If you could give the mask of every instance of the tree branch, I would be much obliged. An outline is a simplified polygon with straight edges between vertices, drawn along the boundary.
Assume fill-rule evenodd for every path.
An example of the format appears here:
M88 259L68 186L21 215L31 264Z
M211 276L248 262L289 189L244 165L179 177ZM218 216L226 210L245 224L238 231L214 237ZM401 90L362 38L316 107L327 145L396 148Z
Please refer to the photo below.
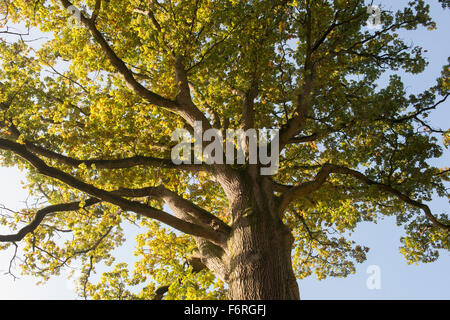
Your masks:
M73 211L79 210L82 203L81 201L77 202L67 203L48 206L44 208L37 211L35 216L32 222L20 230L16 234L6 235L0 235L0 242L16 242L20 241L28 234L36 230L41 223L47 215L58 212ZM100 202L101 201L97 199L92 198L85 200L83 208L91 206Z
M206 117L197 107L192 100L190 89L190 85L188 79L187 72L184 65L182 56L175 56L175 77L177 84L178 89L178 93L176 99L177 103L183 106L187 112L183 117L192 126L194 126L194 122L201 121L203 130L211 129L211 125Z
M286 125L283 125L280 131L280 144L279 151L283 150L284 146L289 143L289 140L299 134L306 121L306 119L311 103L311 94L313 90L314 70L314 65L312 61L312 19L312 15L310 5L310 0L306 0L307 13L306 32L306 47L307 45L304 69L304 80L301 92L297 93L296 106L293 117L287 121Z
M242 122L243 130L245 131L254 127L255 116L254 103L255 98L257 97L259 92L258 87L258 80L255 76L249 89L242 97L243 98L242 109L242 117L243 121Z
M432 213L429 207L421 202L416 200L412 199L406 195L395 189L389 185L379 183L370 179L359 171L353 170L346 167L333 165L329 165L332 172L350 175L354 177L364 183L370 185L376 186L381 191L389 193L408 204L418 208L422 210L425 214L428 219L435 225L446 230L450 230L450 225L445 224L439 221Z
M95 186L88 184L56 168L48 166L44 161L33 154L23 145L4 139L0 139L0 149L11 151L28 161L39 173L56 179L66 184L71 187L88 194L94 197L117 206L126 211L131 211L149 218L157 220L166 224L182 232L195 236L204 238L218 245L223 245L224 237L219 233L212 229L182 220L173 216L168 213L139 202L127 200L111 192L96 188Z
M380 191L389 193L408 204L421 209L429 220L435 225L446 230L450 230L450 226L439 221L432 213L429 207L421 202L413 199L389 185L380 183L372 180L360 172L346 167L326 163L324 164L314 180L293 187L288 190L281 196L280 209L282 213L292 201L299 197L305 196L319 189L324 184L331 173L336 173L350 175L362 182L368 185L376 186Z
M188 108L184 105L180 105L180 103L163 97L149 90L139 83L135 78L132 71L127 67L125 62L117 56L117 55L105 39L92 20L85 17L81 14L80 19L81 23L88 29L95 40L100 46L102 50L106 55L109 61L123 77L128 87L136 93L140 97L152 104L169 110L178 114L184 118L192 127L195 121L200 121L204 122L206 118L201 111L196 108ZM64 8L68 9L72 4L69 0L60 0Z
M55 160L61 164L64 164L73 167L77 167L84 163L88 167L93 165L98 169L123 169L143 165L141 166L155 167L163 169L177 169L195 172L202 171L209 171L210 168L205 164L183 164L175 165L171 159L150 157L146 156L136 156L119 159L77 159L63 155L43 147L39 146L28 140L24 139L24 145L29 151L49 159ZM20 137L20 133L14 125L10 123L9 128L12 137L16 140Z
M331 172L331 168L329 164L322 165L322 167L314 179L314 180L307 182L291 188L282 194L281 198L280 207L281 213L285 210L292 201L299 197L307 195L317 190L324 184L326 180L329 176Z
M178 210L182 210L184 214L187 214L194 218L197 223L200 223L226 235L228 235L231 229L227 224L217 217L174 192L162 186L158 186L156 187L149 187L138 189L131 189L121 188L113 193L115 193L123 197L148 197L146 196L155 197L164 200L169 206L177 208Z

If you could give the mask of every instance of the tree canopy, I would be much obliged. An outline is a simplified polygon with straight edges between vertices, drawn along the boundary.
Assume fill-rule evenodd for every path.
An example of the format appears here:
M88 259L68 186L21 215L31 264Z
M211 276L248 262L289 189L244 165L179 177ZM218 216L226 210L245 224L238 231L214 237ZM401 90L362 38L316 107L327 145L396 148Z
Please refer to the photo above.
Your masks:
M168 299L213 299L226 297L226 277L214 270L215 259L205 259L202 246L222 247L239 214L233 192L240 189L233 184L250 165L174 164L170 157L174 143L169 137L179 127L192 131L195 121L201 122L204 129L279 128L280 159L278 172L268 178L281 219L293 234L292 265L297 279L315 274L319 278L348 276L365 259L369 249L354 242L347 236L361 221L375 221L393 215L405 230L401 250L408 263L435 261L443 250L449 250L449 216L431 211L427 203L437 196L449 197L445 184L449 179L449 169L431 166L429 159L440 157L450 140L448 128L434 128L427 118L448 99L450 63L443 67L442 75L424 92L408 94L400 76L393 73L382 88L376 83L388 70L420 74L427 65L423 49L406 43L398 36L398 31L436 27L423 0L415 0L402 10L394 13L381 6L380 27L368 29L369 4L359 0L310 1L238 0L85 0L5 0L0 5L2 23L0 47L0 165L16 166L27 171L27 188L39 201L35 207L0 215L0 223L12 232L0 236L0 249L20 248L23 253L21 271L45 280L71 266L79 266L82 271L77 291L81 296L106 299L160 299L165 292ZM132 266L114 256L114 249L124 243L126 225L140 226L135 253L139 260ZM111 268L97 281L89 281L93 273L103 264ZM15 25L29 32L16 32ZM30 41L45 34L47 38Z

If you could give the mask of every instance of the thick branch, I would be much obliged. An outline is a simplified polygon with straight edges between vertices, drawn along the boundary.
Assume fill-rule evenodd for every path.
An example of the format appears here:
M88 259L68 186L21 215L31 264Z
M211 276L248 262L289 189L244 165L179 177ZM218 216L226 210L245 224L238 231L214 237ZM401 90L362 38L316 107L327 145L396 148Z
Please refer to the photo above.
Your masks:
M439 221L432 213L429 207L421 202L413 199L389 185L380 183L372 180L360 172L346 167L326 163L323 166L313 181L306 182L297 186L294 186L288 189L281 197L281 201L280 210L284 211L292 201L299 197L305 196L319 189L324 184L331 173L338 173L352 176L366 184L376 186L381 191L389 193L408 204L421 209L429 220L435 225L446 230L450 230L450 226Z
M163 200L170 206L176 208L191 216L195 219L195 221L227 235L231 229L227 224L217 217L174 192L162 186L158 186L156 187L150 187L138 189L128 189L122 188L115 192L114 193L124 197L148 197L146 196L155 197Z
M36 230L41 223L47 215L58 212L75 211L80 209L82 202L71 202L73 203L68 203L53 205L48 206L37 211L35 216L32 222L20 230L16 234L6 235L0 235L0 242L16 242L20 241L28 234ZM91 206L100 202L100 200L91 198L84 202L84 208Z
M183 164L175 165L171 159L150 157L146 156L136 156L119 159L77 159L63 155L38 145L26 139L23 141L26 148L30 151L34 153L59 162L60 164L64 164L73 167L77 167L84 164L88 167L93 165L98 169L123 169L138 166L145 166L164 169L174 169L185 170L194 172L203 171L208 171L210 168L205 164ZM12 137L16 140L20 138L20 133L14 125L10 123L9 127L9 131Z
M125 199L111 192L96 188L95 186L88 184L56 168L48 166L44 161L33 154L23 145L4 139L0 139L0 149L11 151L28 161L39 173L56 179L67 184L71 187L81 191L101 200L118 206L125 211L131 211L140 214L149 218L158 220L182 232L207 239L217 244L222 244L223 238L214 230L185 221L175 217L166 212L149 206L142 203Z
M35 145L28 141L25 141L25 145L27 149L46 158L58 161L59 163L74 167L78 167L79 165L84 164L88 167L93 165L98 169L123 169L138 166L145 166L157 168L186 170L195 172L200 171L207 171L207 165L197 164L183 164L175 165L171 159L150 157L146 156L136 156L119 159L77 159L59 154L50 150Z
M366 176L360 172L342 166L330 165L331 171L335 173L347 174L352 176L364 183L370 185L376 186L380 190L391 194L408 204L418 208L422 210L425 214L428 219L435 225L446 230L450 230L450 225L447 225L439 221L432 213L429 207L422 203L411 198L390 186L385 184L379 183L370 179Z
M175 59L175 78L177 83L178 89L178 93L176 99L177 103L185 108L187 112L184 117L193 127L195 121L201 121L203 130L211 129L211 124L205 116L197 107L193 102L190 90L190 86L186 70L181 56L177 56Z
M299 197L307 195L317 190L324 184L326 180L329 176L331 172L331 168L329 164L325 164L321 169L314 179L314 180L307 182L291 188L282 195L281 200L280 209L282 213L292 201Z
M188 108L184 105L182 105L178 102L163 97L149 90L139 83L135 78L132 71L127 67L125 62L117 56L117 55L97 28L94 21L81 15L80 18L81 23L88 29L107 57L109 61L123 77L128 87L136 93L136 94L150 103L159 107L165 108L180 115L193 126L195 121L200 121L204 122L205 118L202 112L196 108ZM73 4L70 1L66 0L61 0L62 5L67 9Z

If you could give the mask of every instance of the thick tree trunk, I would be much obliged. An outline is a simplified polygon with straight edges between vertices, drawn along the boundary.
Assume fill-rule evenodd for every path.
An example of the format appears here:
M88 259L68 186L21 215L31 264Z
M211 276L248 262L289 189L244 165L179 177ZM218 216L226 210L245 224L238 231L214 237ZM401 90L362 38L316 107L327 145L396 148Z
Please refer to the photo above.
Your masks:
M248 171L239 173L233 172L217 176L229 200L232 211L232 218L230 229L227 233L224 243L216 245L201 238L196 238L199 252L198 256L204 266L214 272L216 276L227 284L229 289L229 299L236 300L298 300L300 296L291 261L292 246L294 239L290 230L282 221L283 213L280 208L279 198L275 196L271 179L259 175L258 167L250 167Z
M233 233L228 244L228 253L227 257L228 273L229 298L235 300L257 300L261 299L274 300L299 300L299 292L291 261L292 236L285 226L270 219L263 219L250 215L242 218L234 227Z
M229 198L233 213L232 230L220 259L224 265L220 272L225 275L224 281L229 285L229 299L256 300L261 299L276 300L284 300L299 299L299 292L291 261L291 256L293 237L290 231L282 222L282 214L279 209L279 204L272 188L272 184L269 178L259 176L254 168L250 168L246 173L235 179L231 180L225 190Z

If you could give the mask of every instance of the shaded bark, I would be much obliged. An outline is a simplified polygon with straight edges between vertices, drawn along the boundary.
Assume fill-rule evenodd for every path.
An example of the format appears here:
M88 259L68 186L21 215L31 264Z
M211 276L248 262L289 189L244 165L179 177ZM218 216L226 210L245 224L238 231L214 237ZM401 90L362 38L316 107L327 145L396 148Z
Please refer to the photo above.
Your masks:
M238 300L294 300L299 299L299 292L291 261L291 252L294 239L289 229L282 222L282 215L279 209L280 205L278 198L274 196L273 185L268 178L259 176L257 168L248 168L250 169L239 178L239 188L227 191L232 207L233 221L225 249L220 258L222 263L219 268L213 266L213 270L216 274L220 273L229 288L229 299Z
M280 300L286 300L299 299L299 292L295 276L292 267L291 256L292 236L285 226L279 222L268 219L258 219L257 213L252 213L240 219L236 224L228 244L228 253L227 258L228 272L229 298L235 300L257 300L261 299Z

